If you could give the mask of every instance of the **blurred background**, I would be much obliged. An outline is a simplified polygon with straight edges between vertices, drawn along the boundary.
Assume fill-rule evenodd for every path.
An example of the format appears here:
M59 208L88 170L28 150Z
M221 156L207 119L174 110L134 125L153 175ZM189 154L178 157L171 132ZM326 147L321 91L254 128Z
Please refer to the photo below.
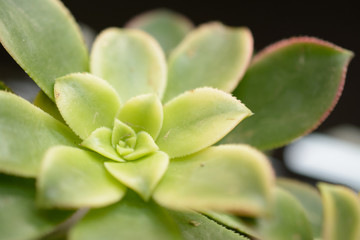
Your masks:
M314 36L333 43L354 52L355 57L350 64L343 94L333 112L317 131L317 135L313 135L296 142L287 149L282 148L275 151L273 162L279 174L299 178L313 183L317 179L338 183L343 183L360 191L360 176L356 173L360 168L360 113L359 109L360 99L360 21L359 8L351 1L341 1L336 4L324 3L315 0L311 2L297 1L278 2L274 1L230 1L224 0L211 2L207 1L140 1L134 0L130 1L106 0L99 1L65 0L63 2L69 9L78 21L88 27L88 32L95 34L105 28L111 26L123 26L129 19L142 12L158 8L168 8L184 15L191 19L195 25L214 20L218 20L230 26L247 26L251 30L254 37L256 52L272 43L293 36ZM31 80L27 79L26 75L0 45L0 80L4 81L20 94L31 100L32 96L27 90L18 89L18 83L25 83L31 88ZM320 169L325 163L330 169Z

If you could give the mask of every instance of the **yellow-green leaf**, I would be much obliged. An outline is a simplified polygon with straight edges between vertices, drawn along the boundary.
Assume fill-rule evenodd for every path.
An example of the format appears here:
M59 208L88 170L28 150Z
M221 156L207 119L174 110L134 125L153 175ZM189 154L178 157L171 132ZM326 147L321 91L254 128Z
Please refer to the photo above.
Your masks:
M55 89L55 100L58 108L64 119L76 134L83 139L87 138L91 133L91 132L100 127L107 127L111 129L113 128L114 120L120 108L120 101L114 89L105 81L99 78L89 74L75 73L60 78L56 80Z
M211 88L199 88L185 93L181 95L164 105L164 117L162 129L156 141L160 149L168 154L170 158L184 156L196 152L209 146L215 143L225 136L229 132L243 119L251 114L251 111L244 106L240 101L225 92Z
M117 202L124 196L126 188L110 175L102 164L107 160L99 154L77 148L61 146L57 146L50 149L46 154L44 158L40 174L37 182L38 194L37 199L40 206L45 207L70 208L93 207L102 207Z
M110 83L124 102L135 96L148 93L155 93L161 98L163 94L166 83L166 63L164 55L158 43L149 35L139 30L131 29L123 29L111 28L102 32L97 38L92 49L90 65L92 73L102 78Z
M236 28L228 27L217 22L214 22L203 25L189 33L177 48L172 53L169 58L168 65L168 82L164 98L165 102L188 90L194 89L200 87L208 86L220 89L229 92L233 91L243 76L252 56L253 46L253 40L250 31L246 28Z
M274 183L274 175L267 159L258 151L246 145L222 145L208 148L198 153L181 158L172 159L166 173L153 194L154 199L160 204L169 208L184 210L192 209L198 211L219 210L217 211L240 213L245 215L254 216L264 213L270 205L271 199L271 189Z

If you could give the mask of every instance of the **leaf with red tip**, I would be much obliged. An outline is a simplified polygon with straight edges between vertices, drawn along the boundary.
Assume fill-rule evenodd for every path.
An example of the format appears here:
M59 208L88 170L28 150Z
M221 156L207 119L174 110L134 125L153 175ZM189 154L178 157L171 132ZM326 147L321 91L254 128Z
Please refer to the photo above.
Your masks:
M177 46L186 35L193 27L191 21L184 16L166 9L158 9L141 14L130 20L126 25L126 27L131 28L135 28L140 29L148 33L154 37L159 43L167 55Z
M353 54L332 44L311 37L300 37L282 41L273 45L256 55L245 76L233 94L246 104L255 114L252 118L245 121L231 132L222 142L227 143L247 143L261 149L270 149L282 146L314 129L325 119L336 103L341 93L344 83L347 66Z

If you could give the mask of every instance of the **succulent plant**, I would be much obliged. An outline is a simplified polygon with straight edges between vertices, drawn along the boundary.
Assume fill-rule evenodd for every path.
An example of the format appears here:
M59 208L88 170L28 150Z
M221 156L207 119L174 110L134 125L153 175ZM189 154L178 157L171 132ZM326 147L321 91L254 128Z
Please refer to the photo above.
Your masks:
M360 204L358 196L348 188L323 183L319 184L322 200L316 189L305 184L283 179L276 180L267 156L260 151L280 147L313 130L324 120L336 103L343 87L347 66L352 56L351 52L324 41L309 37L299 37L281 41L253 56L253 38L248 28L229 27L217 22L208 23L195 28L189 20L179 14L165 10L153 11L136 17L123 28L108 28L97 37L89 55L75 21L61 3L55 0L0 0L0 40L7 51L38 85L42 89L32 104L11 92L4 84L0 85L0 239L42 239L67 238L75 240L88 239L288 239L360 239Z

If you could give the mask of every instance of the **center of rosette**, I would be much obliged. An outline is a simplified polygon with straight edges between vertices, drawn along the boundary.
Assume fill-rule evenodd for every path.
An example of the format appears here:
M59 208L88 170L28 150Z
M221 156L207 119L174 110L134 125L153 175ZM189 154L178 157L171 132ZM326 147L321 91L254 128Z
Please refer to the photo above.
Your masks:
M108 128L103 127L99 128L92 132L90 136L83 141L81 145L115 161L132 161L146 156L155 152L160 149L155 143L152 137L147 132L143 131L135 132L131 126L116 119L112 130Z

